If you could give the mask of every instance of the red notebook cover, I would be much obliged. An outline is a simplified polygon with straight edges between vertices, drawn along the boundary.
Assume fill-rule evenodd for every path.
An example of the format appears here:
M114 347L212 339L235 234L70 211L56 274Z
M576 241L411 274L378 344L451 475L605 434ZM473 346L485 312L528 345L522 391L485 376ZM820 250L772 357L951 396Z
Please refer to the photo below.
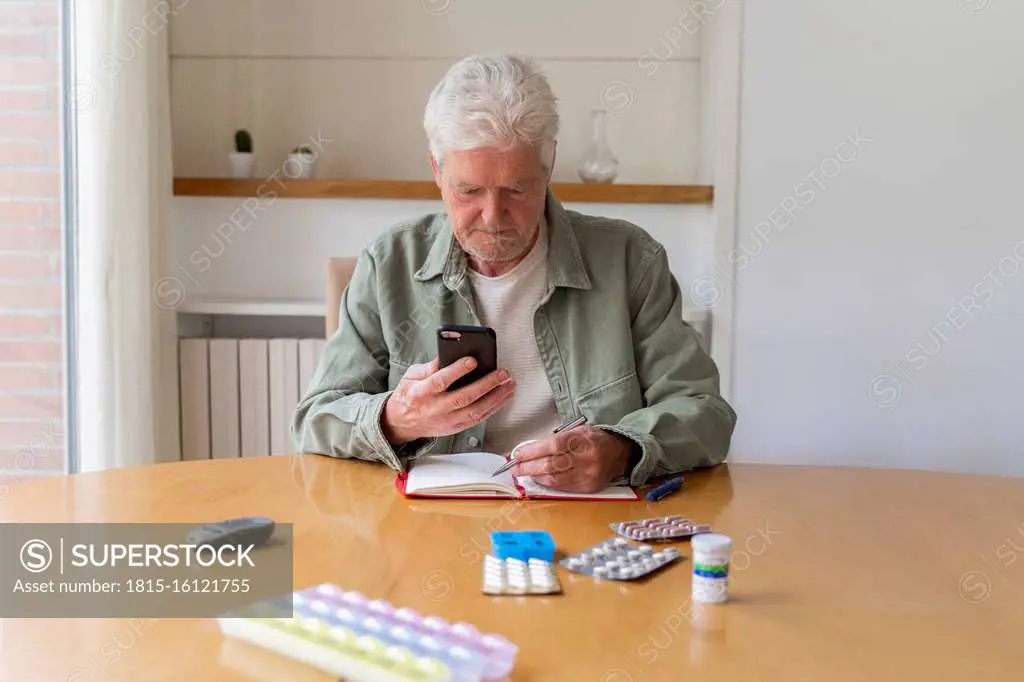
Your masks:
M639 495L633 490L634 498L601 498L586 494L558 496L544 495L527 495L525 489L516 482L516 487L520 494L519 498L496 495L490 496L446 494L442 495L425 495L406 492L407 472L399 472L395 479L395 487L404 497L422 499L463 499L484 500L491 499L498 500L521 499L557 500L577 501L581 500L627 502L639 500Z

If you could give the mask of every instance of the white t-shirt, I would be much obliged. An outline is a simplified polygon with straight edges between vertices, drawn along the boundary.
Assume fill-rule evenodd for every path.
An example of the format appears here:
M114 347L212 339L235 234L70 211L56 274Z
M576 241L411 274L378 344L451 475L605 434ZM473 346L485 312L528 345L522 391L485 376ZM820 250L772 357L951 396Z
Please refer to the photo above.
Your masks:
M542 217L539 228L540 233L530 253L510 271L497 277L487 277L469 268L469 279L474 292L478 315L482 323L496 331L498 367L507 369L517 384L514 396L503 408L488 418L482 450L505 455L522 440L539 438L551 433L561 422L536 343L533 327L533 316L547 288L548 229Z

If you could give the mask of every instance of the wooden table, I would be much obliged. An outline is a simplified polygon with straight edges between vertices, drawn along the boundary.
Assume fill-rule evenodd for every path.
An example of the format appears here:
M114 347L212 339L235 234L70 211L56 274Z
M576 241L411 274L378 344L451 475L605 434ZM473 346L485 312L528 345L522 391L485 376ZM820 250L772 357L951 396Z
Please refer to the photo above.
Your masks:
M10 486L0 504L2 522L197 522L256 513L295 524L295 587L328 581L428 613L471 622L483 630L501 632L522 647L514 680L588 680L610 682L658 680L827 682L901 680L996 682L1024 679L1024 480L885 470L734 465L688 475L686 491L659 503L412 501L395 495L392 474L380 466L309 456L181 463L23 482ZM88 682L158 680L304 682L328 678L262 651L222 639L213 620L22 620L3 622L0 680ZM566 593L557 597L488 598L479 592L481 562L491 529L547 529L563 551L575 552L608 536L610 520L678 512L711 525L734 539L730 604L699 608L690 602L690 560L659 573L644 584L601 582L559 571Z

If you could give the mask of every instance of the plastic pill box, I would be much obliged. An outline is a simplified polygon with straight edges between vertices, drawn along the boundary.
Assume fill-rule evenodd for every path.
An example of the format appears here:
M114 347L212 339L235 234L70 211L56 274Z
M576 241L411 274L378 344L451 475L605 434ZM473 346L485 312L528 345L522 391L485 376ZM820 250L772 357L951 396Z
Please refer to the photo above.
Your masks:
M532 558L551 563L554 561L555 544L551 535L544 531L492 531L490 535L492 554L499 559L515 558L525 562Z
M525 562L515 558L502 559L489 555L484 560L482 592L493 595L518 595L551 594L561 592L561 585L552 563L533 558Z
M246 609L246 617L221 617L218 621L223 634L275 652L353 682L471 682L504 678L514 667L519 648L501 635L481 633L469 623L450 623L438 617L422 615L410 609L398 608L383 600L372 600L358 592L343 590L334 584L324 584ZM291 610L293 617L279 617Z
M564 559L560 563L570 570L600 579L623 580L633 580L647 575L680 558L681 554L672 547L658 548L644 544L634 544L622 537L614 537Z
M617 522L610 524L610 528L616 533L629 539L638 541L655 540L685 539L701 533L708 533L712 531L710 526L694 522L682 516L675 515L669 516L655 517Z

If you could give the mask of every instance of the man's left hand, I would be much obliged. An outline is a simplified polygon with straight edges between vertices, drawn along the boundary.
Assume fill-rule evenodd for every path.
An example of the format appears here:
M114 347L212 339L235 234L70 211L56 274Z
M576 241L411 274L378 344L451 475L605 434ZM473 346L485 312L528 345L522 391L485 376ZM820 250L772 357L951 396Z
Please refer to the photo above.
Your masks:
M553 434L518 448L514 454L518 462L510 471L517 476L530 476L539 484L562 491L578 493L590 493L602 490L612 481L624 475L629 464L633 441L625 437L594 427L584 425L569 430Z

